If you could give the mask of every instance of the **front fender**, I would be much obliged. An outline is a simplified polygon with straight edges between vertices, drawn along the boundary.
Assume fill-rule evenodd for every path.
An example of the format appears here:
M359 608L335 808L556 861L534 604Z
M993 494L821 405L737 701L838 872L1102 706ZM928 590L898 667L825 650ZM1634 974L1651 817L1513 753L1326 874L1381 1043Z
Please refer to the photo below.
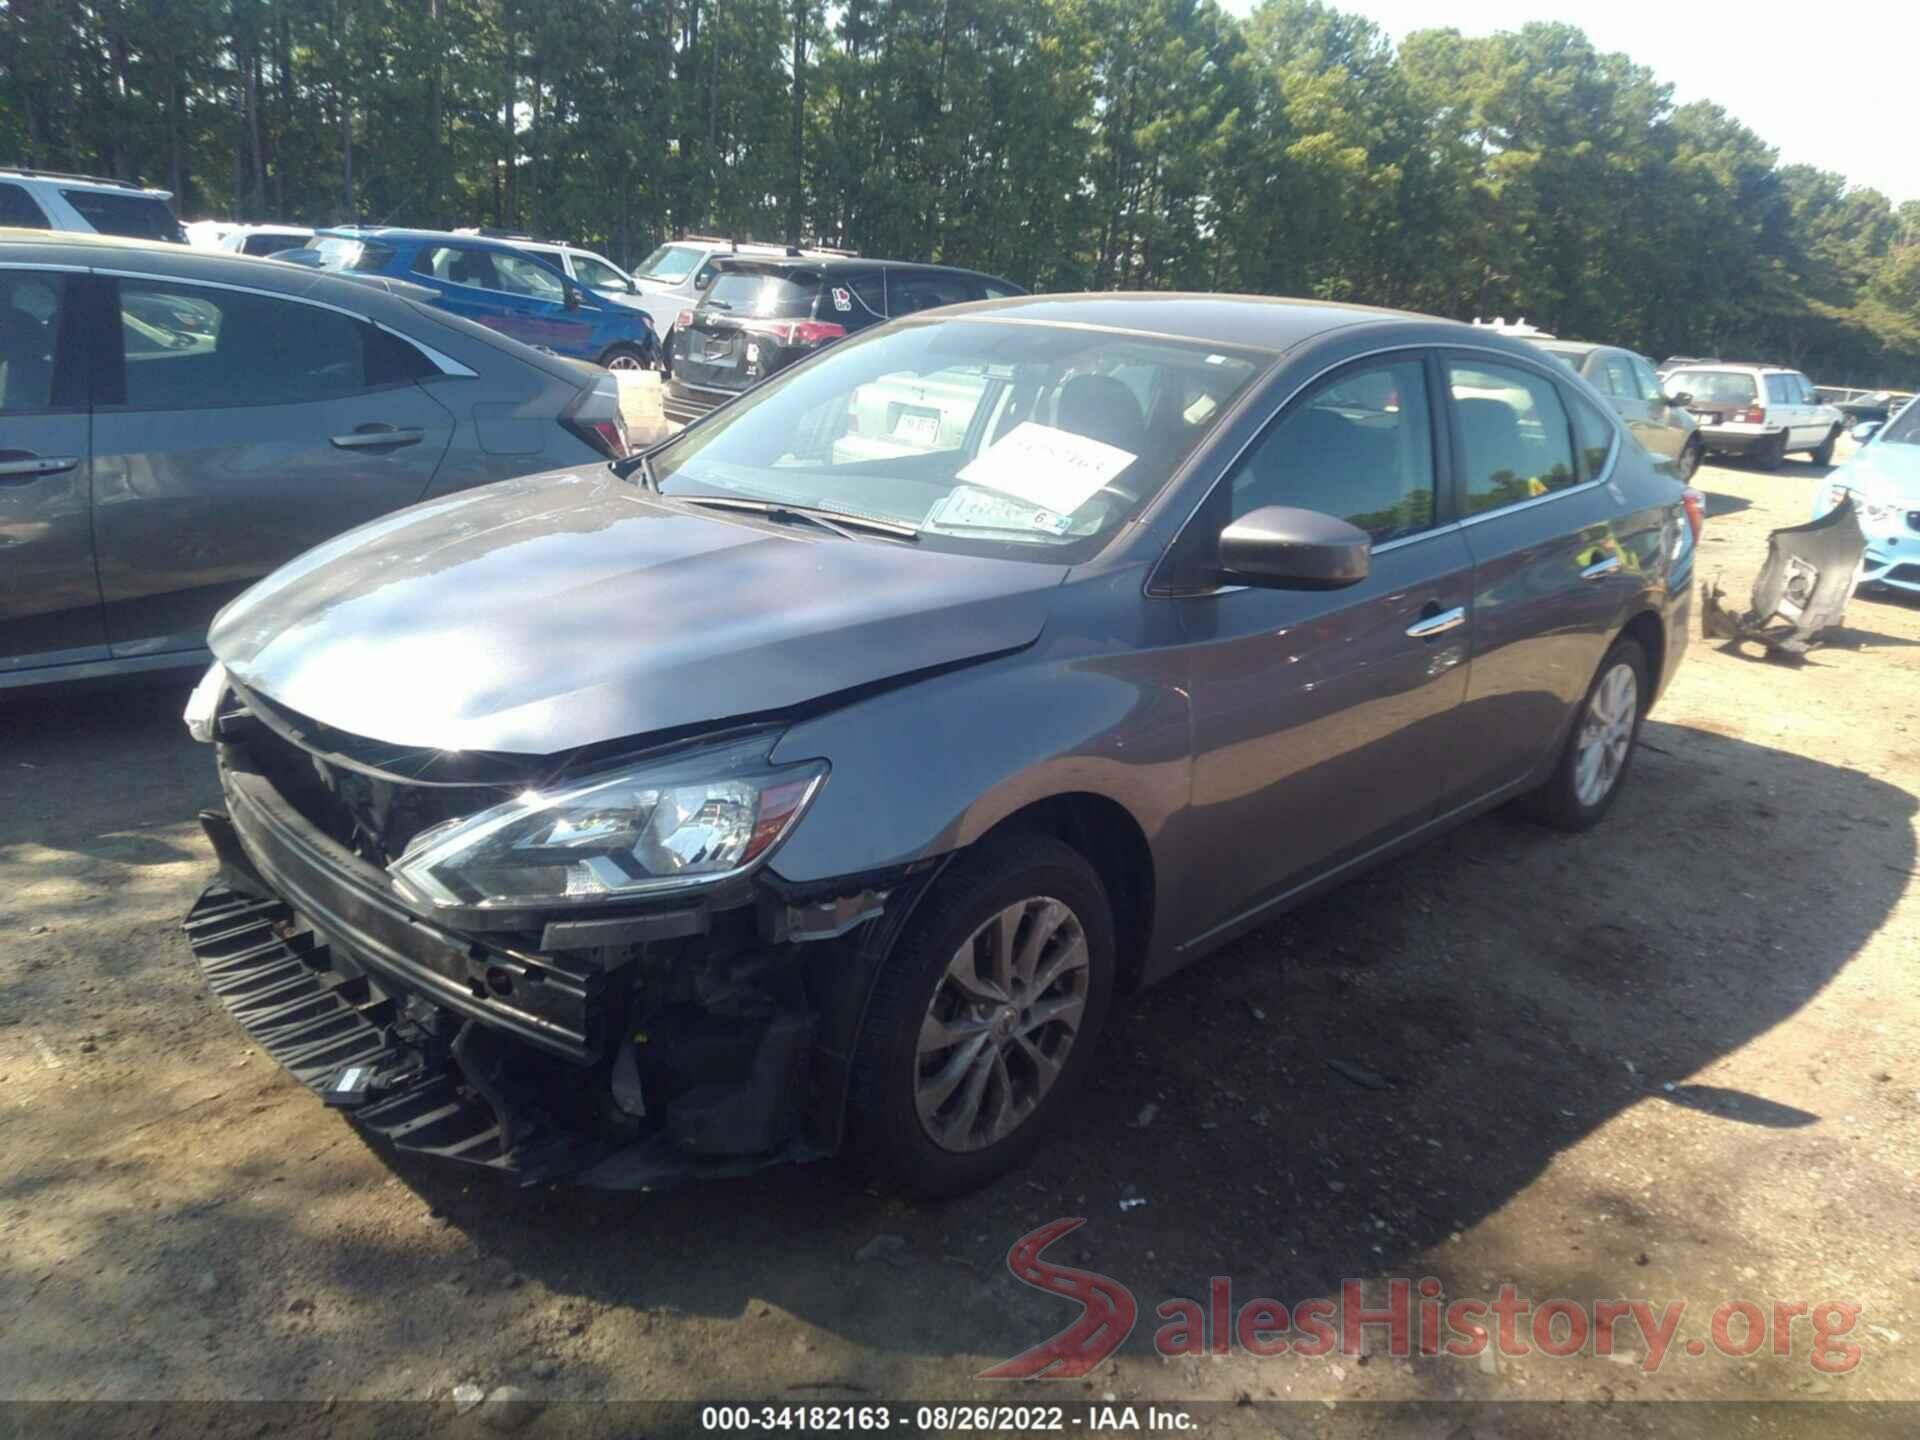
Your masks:
M824 757L832 771L804 820L771 860L780 878L800 884L899 865L961 848L1028 805L1063 794L1090 793L1118 803L1134 817L1152 848L1169 817L1188 802L1191 758L1190 723L1183 659L1176 648L1072 654L1044 646L885 692L792 726L772 752L775 763Z

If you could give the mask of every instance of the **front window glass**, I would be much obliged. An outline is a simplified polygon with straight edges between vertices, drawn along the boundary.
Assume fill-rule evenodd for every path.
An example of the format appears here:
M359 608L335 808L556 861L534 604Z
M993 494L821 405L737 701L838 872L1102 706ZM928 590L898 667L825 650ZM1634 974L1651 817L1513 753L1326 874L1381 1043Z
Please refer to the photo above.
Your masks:
M1464 511L1468 516L1535 498L1576 483L1576 472L1568 420L1555 387L1546 379L1519 368L1477 363L1448 365L1465 466L1463 477Z
M1236 519L1264 506L1279 505L1314 510L1341 518L1366 531L1377 544L1428 529L1434 517L1434 478L1431 422L1422 361L1410 359L1345 374L1292 410L1259 441L1233 476L1231 516Z
M572 258L576 279L591 288L624 290L626 286L625 277L611 265L598 259L575 252Z
M1754 377L1744 373L1723 371L1681 370L1668 375L1668 389L1675 394L1690 394L1696 402L1723 405L1749 405L1758 399Z
M495 253L492 258L496 290L553 303L563 303L565 296L565 288L561 277L538 262L515 254Z
M1910 399L1895 415L1878 437L1878 441L1900 444L1920 445L1920 401Z
M185 232L166 202L156 196L63 188L61 195L97 233L185 243Z
M914 526L927 546L1068 563L1092 555L1160 490L1254 376L1262 359L1239 352L1076 329L952 321L870 332L760 386L654 454L653 473L667 496L729 495L821 507Z
M1650 402L1658 402L1664 399L1665 393L1650 363L1640 356L1630 357L1633 374L1641 399Z
M702 247L672 244L658 246L633 273L637 277L670 284L677 283L687 277L699 263L706 252Z

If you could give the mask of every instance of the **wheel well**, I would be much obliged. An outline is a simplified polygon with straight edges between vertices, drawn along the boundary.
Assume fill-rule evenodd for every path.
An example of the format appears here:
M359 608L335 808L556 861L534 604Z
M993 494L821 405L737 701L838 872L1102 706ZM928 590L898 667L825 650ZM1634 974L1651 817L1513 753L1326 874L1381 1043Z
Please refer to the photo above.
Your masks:
M1143 831L1130 812L1112 799L1089 793L1074 793L1050 797L1010 814L993 827L989 836L1015 830L1048 834L1075 849L1093 865L1113 904L1121 988L1132 989L1143 971L1153 918L1155 888L1152 856Z
M1658 692L1664 673L1665 632L1660 618L1651 610L1641 612L1624 627L1622 635L1637 640L1647 657L1649 669L1649 687L1651 692Z

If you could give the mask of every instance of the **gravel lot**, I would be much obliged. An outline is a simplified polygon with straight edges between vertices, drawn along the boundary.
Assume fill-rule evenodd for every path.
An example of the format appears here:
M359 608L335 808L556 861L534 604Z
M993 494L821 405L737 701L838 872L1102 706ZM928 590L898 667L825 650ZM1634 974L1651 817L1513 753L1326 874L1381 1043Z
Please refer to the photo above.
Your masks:
M1699 640L1646 732L1629 790L1600 831L1569 839L1496 814L1331 895L1116 1011L1099 1086L1075 1126L1023 1173L957 1203L920 1207L868 1191L831 1163L652 1196L513 1189L375 1150L255 1051L203 992L177 926L211 865L193 815L218 797L209 756L178 724L185 686L72 694L0 707L0 1399L431 1399L388 1415L384 1433L480 1431L449 1400L455 1385L519 1385L550 1407L528 1434L595 1426L563 1400L747 1397L810 1403L895 1398L1602 1401L1508 1409L1473 1433L1675 1432L1682 1419L1615 1402L1661 1399L1920 1400L1920 1101L1916 809L1920 807L1920 605L1860 596L1843 633L1799 668L1723 652ZM1448 1296L1641 1297L1689 1304L1672 1352L1656 1373L1629 1357L1160 1359L1152 1307L1171 1296L1204 1299L1212 1275L1232 1276L1235 1298L1335 1295L1344 1279L1437 1276ZM973 1377L1064 1326L1072 1307L1014 1282L1003 1260L1016 1237L1060 1215L1089 1218L1049 1256L1111 1274L1140 1298L1141 1323L1119 1355L1088 1380L1017 1388ZM1770 528L1804 519L1818 469L1793 461L1776 474L1710 467L1696 480L1712 500L1702 571L1743 599ZM1684 1353L1727 1299L1858 1305L1858 1364L1842 1375L1815 1371L1804 1327L1787 1356ZM1216 1429L1306 1436L1338 1418L1320 1408L1218 1412ZM1840 1433L1843 1411L1830 1408L1754 1432ZM287 1419L316 1435L346 1429L345 1405Z

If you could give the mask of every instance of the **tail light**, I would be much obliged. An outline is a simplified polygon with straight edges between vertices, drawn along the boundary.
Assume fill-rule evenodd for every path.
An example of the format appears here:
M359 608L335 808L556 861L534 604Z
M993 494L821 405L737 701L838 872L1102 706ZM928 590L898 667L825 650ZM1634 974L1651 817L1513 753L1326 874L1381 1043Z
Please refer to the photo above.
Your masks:
M1705 494L1696 488L1688 487L1683 492L1682 500L1693 541L1697 545L1703 532L1705 517Z
M559 424L610 459L621 459L631 451L628 433L619 402L618 383L610 374L593 382L562 413Z
M755 320L744 322L742 328L749 332L768 336L783 346L813 346L844 337L848 331L838 323L813 320L783 321Z
M1764 424L1766 419L1766 410L1761 407L1755 406L1733 412L1730 417L1733 423L1737 423L1759 425Z

